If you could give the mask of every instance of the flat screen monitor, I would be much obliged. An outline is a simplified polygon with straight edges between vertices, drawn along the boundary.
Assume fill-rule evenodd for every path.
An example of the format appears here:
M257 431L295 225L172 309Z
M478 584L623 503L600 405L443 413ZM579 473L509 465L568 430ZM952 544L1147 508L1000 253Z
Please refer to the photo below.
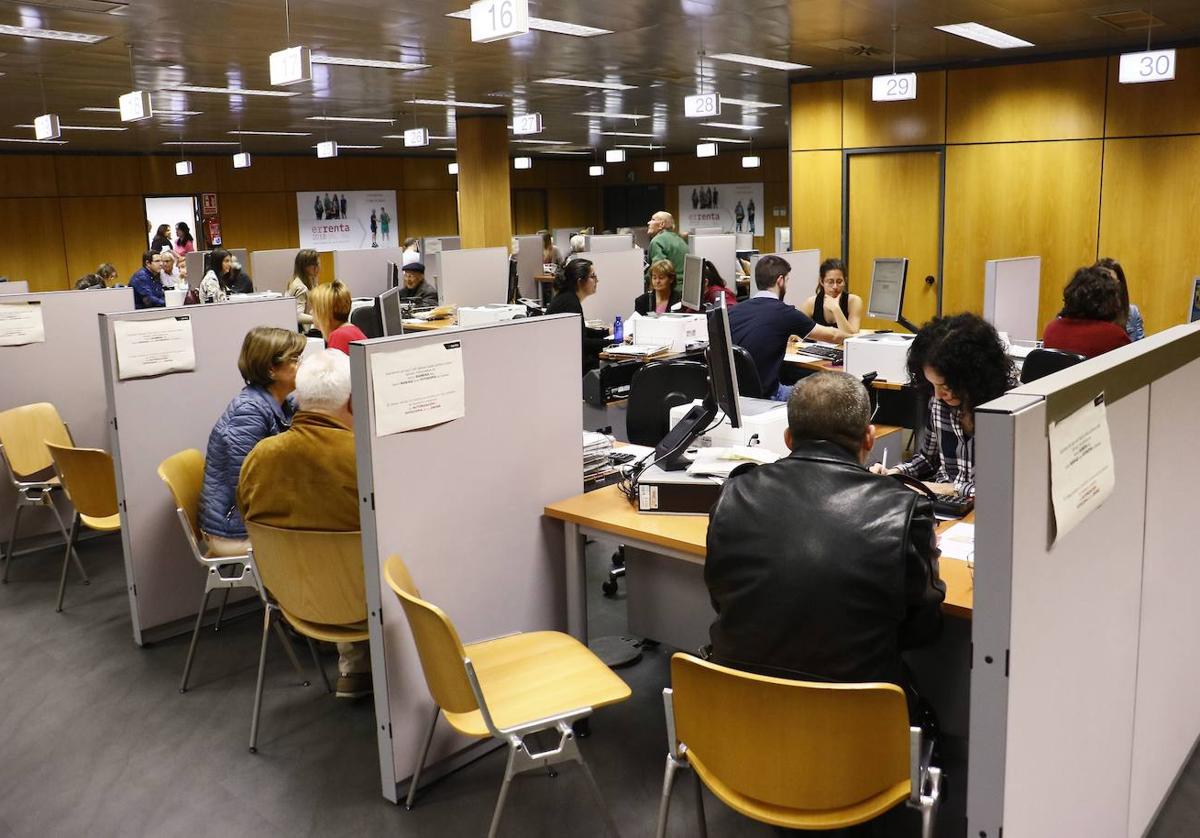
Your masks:
M394 287L380 295L378 299L378 304L382 322L383 336L396 336L403 333L402 310L400 297L401 287Z
M728 309L722 306L713 309L707 315L709 345L707 351L709 374L710 395L720 409L725 414L733 428L741 427L742 419L739 401L739 391L733 349L728 320Z
M908 264L908 258L875 258L873 267L868 307L868 316L898 322L901 318L902 308Z
M396 263L392 263L392 274L390 283L387 287L391 288L395 288L399 287L401 281L400 274L401 274L400 265Z
M384 289L390 289L392 286L393 270L394 264L389 261L385 263L385 281L383 285Z
M1195 277L1191 289L1189 322L1195 322L1200 319L1200 277Z
M703 286L702 277L704 260L700 257L689 254L685 256L685 262L682 292L682 303L683 307L697 312L702 310L703 296Z

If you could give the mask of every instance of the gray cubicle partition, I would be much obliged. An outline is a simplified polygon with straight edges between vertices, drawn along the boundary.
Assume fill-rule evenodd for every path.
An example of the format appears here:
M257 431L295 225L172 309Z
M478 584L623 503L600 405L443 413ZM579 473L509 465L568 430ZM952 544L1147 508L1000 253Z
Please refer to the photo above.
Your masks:
M1194 606L1200 575L1195 553L1193 476L1200 467L1200 450L1190 442L1200 404L1200 324L1171 329L1019 388L977 410L977 514L967 833L982 838L1041 836L1139 836L1145 834L1200 735L1200 611ZM1049 427L1104 393L1116 482L1110 497L1071 531L1056 534L1051 499Z
M348 288L354 297L376 297L390 287L390 278L387 266L389 262L402 265L403 248L377 248L333 251L334 276Z
M582 305L585 318L601 320L610 325L618 314L626 319L633 313L636 298L645 291L644 256L641 248L630 248L625 250L609 252L584 252L581 256L591 261L598 279L596 293L584 299Z
M439 301L444 305L475 306L508 302L509 254L505 247L446 250L440 254L441 276L439 286Z
M441 269L441 252L461 249L461 236L435 236L422 238L421 248L422 260L426 268L426 279L440 289Z
M701 234L693 234L688 238L689 253L711 261L716 267L721 275L731 287L737 274L736 248L736 234L705 235Z
M540 299L540 287L534 277L543 272L543 244L541 235L523 235L515 237L518 247L516 253L516 258L518 281L521 296L533 299ZM567 252L562 252L564 259Z
M285 293L291 282L295 266L295 260L300 248L287 248L283 249L254 251L250 253L250 263L249 269L256 292L267 291Z
M578 319L565 315L375 340L351 345L353 400L375 703L383 796L394 802L400 798L398 783L408 778L434 709L403 611L381 574L390 554L402 555L423 595L448 613L465 643L522 630L565 629L565 583L562 529L542 516L544 505L582 492L579 379L580 349ZM461 343L466 416L431 428L377 437L371 357L444 343ZM479 752L441 722L430 755L429 779ZM535 441L529 437L531 416L541 417Z
M294 300L284 297L167 310L144 310L103 316L99 324L110 437L123 518L122 536L134 639L139 645L189 630L203 591L204 573L191 554L177 518L173 499L157 474L158 463L182 449L195 448L205 452L210 430L227 405L244 385L236 365L245 333L255 326L273 326L294 331L296 319ZM118 381L112 324L117 321L144 321L185 315L191 318L196 361L195 371Z
M204 261L206 256L210 251L194 251L187 254L186 259L189 285L197 288L204 275ZM244 248L223 248L236 257L245 270L249 273L251 269L248 250ZM250 274L252 281L256 280L252 272Z
M821 251L817 249L761 254L750 259L750 276L752 280L759 260L764 256L773 255L783 258L791 267L789 278L790 293L789 300L792 305L803 301L809 294L813 293L820 280ZM866 287L869 291L869 280ZM863 290L860 284L859 291Z
M68 426L76 443L85 447L108 448L101 348L97 330L97 318L100 313L126 311L133 307L132 289L121 288L5 295L3 303L39 302L41 306L46 342L10 347L0 347L0 411L30 403L48 402L54 405ZM22 513L22 537L57 531L57 524L48 512L30 509ZM9 480L0 478L0 538L7 540L10 530L15 496Z
M25 294L29 293L28 281L23 280L12 280L0 283L0 295L21 294Z

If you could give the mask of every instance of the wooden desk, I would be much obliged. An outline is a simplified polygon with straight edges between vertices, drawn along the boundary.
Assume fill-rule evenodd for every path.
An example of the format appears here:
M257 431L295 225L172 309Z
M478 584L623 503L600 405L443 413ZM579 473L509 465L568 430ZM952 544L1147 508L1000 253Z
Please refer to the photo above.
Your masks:
M563 522L565 531L568 627L570 633L586 643L587 636L587 617L583 541L584 536L615 536L628 546L698 565L705 562L708 516L643 514L636 511L614 485L548 505L543 512L546 516ZM940 561L940 574L948 589L943 608L946 614L970 619L973 606L973 577L971 569L965 562L953 558ZM937 529L941 532L955 522L943 522ZM974 522L974 512L964 520Z
M405 332L432 331L451 327L456 325L455 317L416 322L411 322L407 320L403 321L403 327Z
M842 365L834 365L831 361L797 352L786 352L784 358L786 362L794 364L802 368L814 371L823 371L828 370L843 371ZM872 384L873 389L898 391L903 389L904 385L900 383L876 380Z

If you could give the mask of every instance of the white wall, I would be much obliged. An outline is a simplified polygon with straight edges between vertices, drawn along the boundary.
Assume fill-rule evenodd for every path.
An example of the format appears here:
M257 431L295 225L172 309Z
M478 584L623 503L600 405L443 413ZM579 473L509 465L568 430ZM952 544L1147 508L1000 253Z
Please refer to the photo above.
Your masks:
M191 195L182 196L152 197L145 198L146 216L150 224L146 242L148 248L155 231L160 224L167 224L171 227L170 236L174 242L176 224L182 221L188 224L193 236L197 235L198 224L195 209L195 197Z

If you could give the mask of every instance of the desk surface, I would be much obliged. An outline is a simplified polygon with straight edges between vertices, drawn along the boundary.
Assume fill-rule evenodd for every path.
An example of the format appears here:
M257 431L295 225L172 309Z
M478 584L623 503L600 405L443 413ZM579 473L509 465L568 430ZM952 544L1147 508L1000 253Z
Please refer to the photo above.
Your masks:
M663 515L638 513L615 486L609 486L546 506L544 512L546 516L611 534L645 542L685 554L692 561L702 564L705 558L708 515ZM966 562L955 559L945 559L940 562L940 574L948 589L943 609L947 614L970 618L973 606L973 575ZM955 522L940 523L938 530L942 532ZM974 522L973 512L963 520Z
M407 319L403 321L403 327L405 332L428 331L447 328L456 325L455 318L452 317L435 320L411 322Z
M808 370L819 371L829 370L844 371L841 365L834 365L831 361L814 356L808 355L798 352L786 352L784 360ZM903 384L894 382L875 380L871 386L876 389L898 391L903 389Z

